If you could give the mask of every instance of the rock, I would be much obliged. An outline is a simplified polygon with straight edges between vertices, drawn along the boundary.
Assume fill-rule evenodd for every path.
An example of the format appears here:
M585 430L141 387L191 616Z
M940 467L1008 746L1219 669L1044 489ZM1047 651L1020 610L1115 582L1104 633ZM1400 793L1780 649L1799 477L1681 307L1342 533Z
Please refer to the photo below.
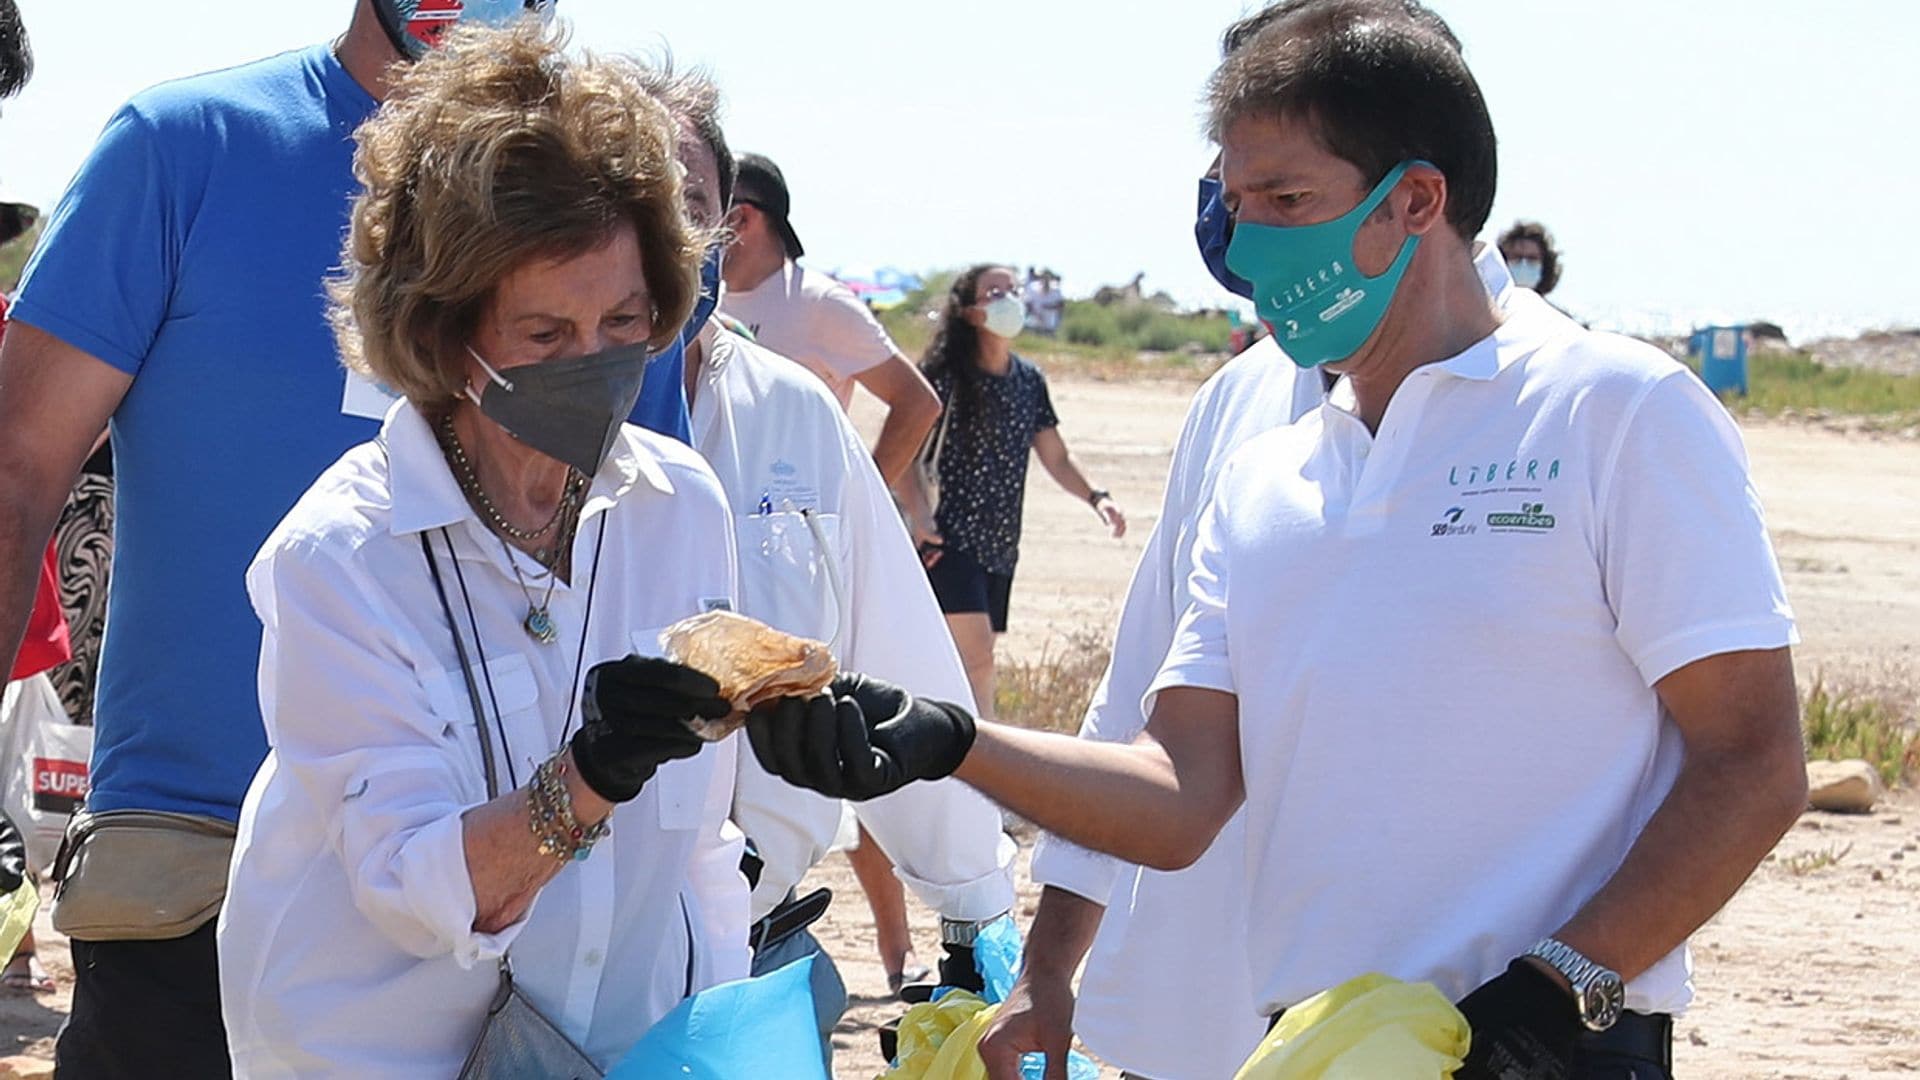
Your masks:
M1809 803L1814 809L1842 813L1865 813L1870 811L1882 791L1880 779L1873 767L1865 761L1853 759L1839 762L1817 761L1808 763Z
M50 1060L23 1055L0 1057L0 1080L49 1080L54 1074L54 1063Z

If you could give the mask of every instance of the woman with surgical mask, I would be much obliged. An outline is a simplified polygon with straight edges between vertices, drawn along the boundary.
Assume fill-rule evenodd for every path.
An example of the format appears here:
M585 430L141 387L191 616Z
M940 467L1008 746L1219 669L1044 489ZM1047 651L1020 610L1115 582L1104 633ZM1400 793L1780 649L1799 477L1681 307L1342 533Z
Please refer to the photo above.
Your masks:
M714 473L691 449L625 424L650 356L672 344L698 299L700 255L712 238L684 218L675 124L626 60L568 57L559 35L528 20L507 31L460 28L403 74L390 101L357 134L356 174L363 180L333 296L335 333L349 367L400 394L377 439L351 450L323 474L266 541L246 577L263 632L258 685L270 752L243 806L219 940L223 1008L236 1076L464 1077L469 1054L539 1014L566 1042L539 1059L482 1075L600 1075L686 995L747 973L747 893L737 832L724 823L735 777L735 741L701 742L685 721L730 713L711 678L656 657L661 629L691 614L736 604L731 515ZM510 983L514 1007L491 1013Z
M1044 376L1037 367L1013 352L1013 340L1025 325L1025 307L1015 269L983 263L956 276L921 366L943 402L944 412L922 456L922 464L902 486L902 500L936 595L967 669L974 696L984 715L994 715L994 641L1008 626L1008 605L1019 545L1029 450L1061 488L1087 505L1115 539L1124 536L1127 520L1108 492L1090 484L1060 434ZM927 490L928 480L937 481L937 506Z
M1553 290L1560 278L1560 262L1550 232L1539 222L1519 221L1501 235L1498 246L1516 285L1531 289L1544 297Z

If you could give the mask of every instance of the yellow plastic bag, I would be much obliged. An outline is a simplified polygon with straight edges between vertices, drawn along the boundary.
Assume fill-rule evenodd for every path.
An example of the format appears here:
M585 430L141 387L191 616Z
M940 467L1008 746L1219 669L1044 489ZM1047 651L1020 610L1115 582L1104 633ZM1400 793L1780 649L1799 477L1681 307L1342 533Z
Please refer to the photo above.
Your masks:
M883 1080L985 1080L985 1071L976 1046L999 1009L972 993L955 990L932 1002L913 1005L899 1023L897 1066L883 1076Z
M1465 1059L1470 1039L1468 1024L1452 1003L1429 983L1407 984L1377 973L1346 981L1290 1008L1236 1075L1239 1080L1449 1080Z
M13 956L19 944L30 930L39 905L38 889L29 878L11 892L0 896L0 963L4 958Z

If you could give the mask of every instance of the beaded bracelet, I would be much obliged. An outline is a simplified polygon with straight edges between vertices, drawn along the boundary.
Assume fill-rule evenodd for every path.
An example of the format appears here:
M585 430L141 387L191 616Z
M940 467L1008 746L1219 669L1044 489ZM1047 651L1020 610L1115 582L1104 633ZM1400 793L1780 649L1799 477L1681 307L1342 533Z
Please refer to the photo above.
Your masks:
M574 816L571 796L565 784L567 765L557 754L538 765L528 789L530 831L538 840L538 852L563 862L585 860L594 844L610 832L608 822L604 820L590 827L582 826Z

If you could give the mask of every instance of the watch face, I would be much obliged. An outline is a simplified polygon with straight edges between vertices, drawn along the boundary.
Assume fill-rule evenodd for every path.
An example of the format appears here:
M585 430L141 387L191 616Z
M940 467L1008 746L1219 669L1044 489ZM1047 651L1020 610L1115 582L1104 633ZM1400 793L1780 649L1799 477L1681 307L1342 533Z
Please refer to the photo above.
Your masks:
M1605 1031L1617 1022L1624 1008L1624 985L1617 975L1607 972L1597 977L1581 993L1579 999L1581 1018L1586 1027L1594 1031Z

